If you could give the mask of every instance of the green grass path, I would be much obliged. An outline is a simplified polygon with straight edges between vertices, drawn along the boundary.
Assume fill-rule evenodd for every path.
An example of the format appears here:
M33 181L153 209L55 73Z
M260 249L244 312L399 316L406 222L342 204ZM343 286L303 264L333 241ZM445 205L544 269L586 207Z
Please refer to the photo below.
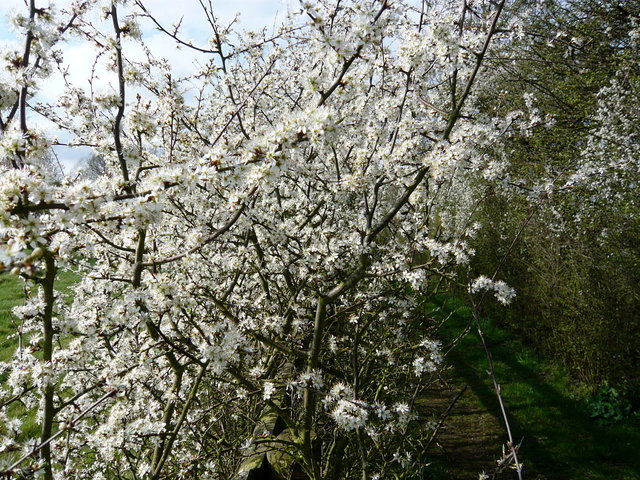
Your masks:
M525 347L518 338L485 321L483 327L493 358L497 377L500 384L516 443L524 438L519 459L525 464L525 479L554 480L640 480L640 421L630 419L618 424L606 426L598 424L588 416L584 398L579 396L566 375L551 363L539 357L530 349ZM502 424L499 408L491 380L488 374L487 360L477 332L473 329L448 356L454 381L469 386L464 405L475 404L477 410L489 412L496 420L493 425ZM446 323L442 334L445 343L457 337L470 320L470 310L457 302L446 301L445 297L439 297L437 302L444 312L455 312ZM461 436L472 435L477 423L469 426L472 431L452 433ZM506 433L498 431L502 443L506 442ZM517 478L514 472L498 478ZM492 432L475 432L490 437ZM455 425L460 428L460 418Z

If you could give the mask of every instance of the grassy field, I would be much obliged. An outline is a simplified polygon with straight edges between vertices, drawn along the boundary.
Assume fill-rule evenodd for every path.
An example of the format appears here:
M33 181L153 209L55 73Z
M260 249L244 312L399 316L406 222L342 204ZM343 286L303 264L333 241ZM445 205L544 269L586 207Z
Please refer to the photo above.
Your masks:
M15 349L16 340L9 336L16 332L16 327L11 316L11 309L22 302L23 298L23 288L22 284L16 277L5 274L0 276L0 361L5 361L10 357Z
M525 465L525 479L564 480L566 479L596 480L640 480L640 456L637 447L640 445L640 422L636 416L612 425L603 425L591 418L587 407L587 391L572 383L566 372L563 372L551 362L541 358L520 342L518 338L484 320L483 328L493 356L495 370L510 419L511 428L517 444L522 439L520 459ZM501 444L507 442L496 396L488 373L488 363L477 332L473 330L448 355L452 391L467 384L468 388L452 412L450 422L456 425L448 434L451 449L456 449L456 440L467 443L475 435L495 444L493 460L499 458ZM441 313L454 313L445 325L442 333L445 341L450 341L458 336L468 324L472 315L467 307L459 302L440 297L437 303ZM449 474L440 478L477 478L477 473L492 463L478 458L476 477L469 477L458 472L455 466L449 469ZM456 460L455 452L444 459L446 464ZM515 478L515 472L498 478ZM477 455L481 453L470 451L469 455Z
M24 283L15 276L3 273L0 277L0 361L5 361L11 358L18 344L17 338L14 336L18 329L15 318L11 314L11 309L24 301ZM9 412L11 416L22 418L23 422L23 434L25 438L35 438L39 433L40 427L34 415L30 414L21 404L16 402L9 407ZM69 287L77 281L77 276L69 272L62 272L55 287L66 293ZM10 455L12 459L18 453L14 453Z
M0 274L0 361L4 361L11 357L17 345L17 340L13 336L17 330L15 319L11 314L11 309L16 306L22 303L24 298L24 285L22 281L13 275L5 274ZM69 272L61 272L55 288L67 293L69 287L77 281L77 276Z

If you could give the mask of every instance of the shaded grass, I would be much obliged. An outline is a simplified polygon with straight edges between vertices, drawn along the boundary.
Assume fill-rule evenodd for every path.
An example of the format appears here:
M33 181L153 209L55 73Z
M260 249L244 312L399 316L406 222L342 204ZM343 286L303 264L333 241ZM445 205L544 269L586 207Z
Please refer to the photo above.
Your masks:
M538 356L515 336L483 319L483 329L493 357L496 375L501 386L515 442L523 441L519 458L525 465L525 478L537 478L550 480L573 479L640 480L640 456L637 449L640 444L640 425L638 420L629 419L618 424L606 426L598 424L590 418L586 404L587 391L572 384L568 376L550 362ZM480 407L500 418L499 408L488 371L487 360L476 330L472 329L448 356L456 375L474 391L473 397ZM435 298L435 303L443 313L454 313L442 328L443 341L448 342L456 338L471 321L471 313L468 307L445 296Z

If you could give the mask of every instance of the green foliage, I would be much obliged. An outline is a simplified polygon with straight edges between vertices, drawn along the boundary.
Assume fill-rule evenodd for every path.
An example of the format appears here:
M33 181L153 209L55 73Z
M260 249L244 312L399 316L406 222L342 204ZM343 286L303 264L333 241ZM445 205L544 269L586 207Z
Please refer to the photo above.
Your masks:
M610 217L605 219L611 230L619 229L602 243L601 231L594 225L582 234L575 231L560 235L549 228L544 212L535 212L528 218L528 224L511 250L507 252L513 239L518 233L518 225L504 223L496 225L493 237L484 237L478 246L480 260L477 264L478 269L491 269L502 263L500 277L517 290L518 294L512 307L506 310L489 306L485 311L506 326L522 335L542 352L553 356L571 369L576 377L592 386L596 386L607 380L616 385L627 382L631 390L639 391L640 383L639 373L640 355L637 346L640 342L640 298L636 287L640 282L640 273L637 268L640 257L638 249L632 244L637 226L632 224L623 229L619 218Z
M610 424L619 422L631 416L633 409L632 405L629 399L605 381L603 386L600 389L597 394L587 401L588 407L591 417L596 419L603 424Z
M489 308L485 311L513 331L520 333L542 353L551 355L570 368L576 378L596 388L606 381L615 386L626 384L630 392L640 393L640 295L637 287L640 283L640 223L635 178L610 193L606 204L586 188L578 188L546 199L546 208L532 207L523 198L492 195L479 212L478 220L487 228L475 245L478 252L475 266L480 273L500 270L499 277L517 290L518 296L511 310ZM629 82L638 82L637 53L630 46L629 33L640 12L640 4L632 1L619 2L571 0L567 2L542 2L529 29L529 35L495 62L496 80L493 91L486 91L485 108L491 114L517 109L526 111L525 94L533 94L541 116L555 119L553 127L535 126L496 149L496 154L508 155L513 165L509 174L523 185L534 184L542 178L556 178L559 186L581 161L580 153L591 134L601 126L597 116L598 92L609 84L618 71L625 70ZM502 58L516 58L517 62L504 62Z

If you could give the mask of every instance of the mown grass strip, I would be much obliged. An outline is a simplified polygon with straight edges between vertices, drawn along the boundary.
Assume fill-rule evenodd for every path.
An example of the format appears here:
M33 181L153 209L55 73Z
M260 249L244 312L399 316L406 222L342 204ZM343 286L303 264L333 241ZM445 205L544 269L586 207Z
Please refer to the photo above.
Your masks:
M581 479L586 480L640 480L640 456L637 449L640 444L640 422L634 418L620 423L606 426L598 424L589 416L586 403L587 391L572 383L568 375L551 362L538 356L515 336L483 319L483 328L493 356L497 376L508 411L514 436L517 442L524 437L520 457L525 466L525 477L549 480ZM477 333L473 328L448 356L456 376L471 388L479 407L488 410L499 418L499 408L487 369L487 361ZM447 296L439 296L434 300L443 312L455 312L443 327L442 334L445 342L455 339L471 321L469 308Z
M19 344L15 334L18 330L17 319L11 314L12 308L23 303L25 297L24 290L24 283L17 277L7 274L0 274L0 362L10 360ZM24 407L20 402L14 402L9 407L10 416L22 419L22 439L38 437L40 426L35 415ZM68 296L70 292L70 287L78 281L79 277L72 272L62 271L56 283L56 289ZM18 452L11 452L8 457L0 457L1 460L12 459ZM0 376L0 383L6 380L5 376Z

